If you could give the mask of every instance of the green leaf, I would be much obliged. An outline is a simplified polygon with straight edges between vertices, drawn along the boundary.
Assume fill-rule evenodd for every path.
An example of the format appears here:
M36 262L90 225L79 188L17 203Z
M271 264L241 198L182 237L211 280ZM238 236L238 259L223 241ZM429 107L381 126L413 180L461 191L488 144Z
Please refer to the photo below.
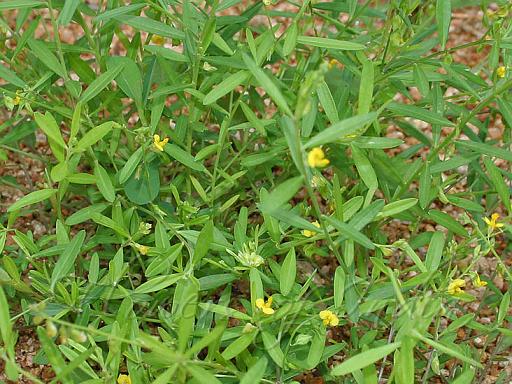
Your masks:
M336 108L336 104L335 103L329 87L325 81L321 81L317 88L317 93L319 101L331 124L334 124L339 121L338 112Z
M283 367L284 361L284 355L279 343L273 334L267 331L262 331L261 335L266 351L272 359L279 367Z
M431 124L437 124L450 127L454 125L452 122L443 117L443 116L431 111L411 105L400 104L393 102L387 105L386 107L389 111L393 112L395 116L405 116L413 118L424 121Z
M323 130L308 141L303 147L307 148L315 147L323 144L330 143L346 138L350 135L364 131L365 126L373 121L378 115L374 112L363 115L360 115L348 118L338 122Z
M80 120L82 108L82 104L81 103L77 103L74 110L72 118L70 136L69 140L70 142L75 138L79 131L80 125Z
M195 159L191 154L187 152L177 145L172 143L169 143L165 145L164 149L167 154L173 158L187 167L194 170L202 172L207 172L207 171L203 164L195 160Z
M2 65L0 65L0 77L9 83L10 83L20 88L24 88L26 85L26 83L16 75L16 73ZM4 3L0 3L0 7L2 4Z
M308 368L312 369L318 365L322 359L325 346L326 339L325 332L315 331L313 335L310 348L306 359L306 363Z
M452 381L452 384L469 384L473 383L473 379L475 374L475 370L474 369L468 368L462 373Z
M105 203L101 203L99 204L95 204L81 209L75 212L71 215L65 220L65 224L69 226L79 224L90 219L92 214L96 213L100 213L106 209L108 205Z
M7 210L8 213L16 211L26 206L34 204L45 200L49 198L54 195L58 191L55 189L43 189L36 191L32 192L25 196L21 198L9 207Z
M307 36L299 36L296 41L300 44L309 45L321 48L331 49L338 50L351 50L349 51L358 50L364 50L365 46L361 44L348 41L344 41L326 38Z
M437 161L431 166L430 170L430 174L435 174L448 171L470 163L480 156L474 154L473 156L467 157L459 156L455 156L445 161Z
M100 140L106 135L115 127L120 126L116 122L110 121L95 127L89 131L85 133L83 137L79 141L75 147L73 148L75 152L80 152L84 151L96 143Z
M111 229L118 233L120 235L127 238L130 237L130 236L128 232L122 225L111 219L99 213L92 213L90 216L91 219L98 224Z
M226 329L226 326L223 324L221 324L216 326L213 330L209 330L209 332L199 340L194 342L192 346L187 352L186 356L193 356L201 352L205 348L206 348L212 344L216 343L222 336Z
M278 186L265 198L261 201L260 207L261 211L265 213L270 213L272 212L286 203L292 198L303 185L303 176L298 176L293 178L292 178L285 181Z
M222 384L222 382L213 375L213 374L197 365L192 364L188 364L187 363L186 368L189 372L194 378L197 382L201 383L218 384Z
M368 189L372 191L377 190L378 186L378 182L376 174L370 162L364 153L355 145L351 145L353 160L359 175Z
M280 277L279 282L280 280L280 290L283 295L287 296L290 292L295 282L296 274L296 261L295 248L291 248L286 257L281 268Z
M129 178L133 173L139 164L143 157L144 153L143 147L139 147L129 158L119 173L119 183L124 184Z
M445 242L445 238L443 232L434 232L432 236L426 256L425 261L425 265L428 271L436 271L439 267Z
M367 350L356 355L352 357L340 364L336 366L332 369L331 374L335 376L339 376L348 374L363 368L380 360L401 346L401 342L395 342L379 347Z
M195 320L197 309L197 305L199 285L197 282L191 279L188 279L179 281L174 294L174 298L180 305L176 312L177 317L179 318L178 323L178 328L180 331L178 334L178 350L180 353L184 353L188 347L190 337L194 331L195 325Z
M418 200L417 198L407 198L401 200L395 201L384 206L381 212L377 216L377 220L382 218L396 215L413 207L417 204Z
M235 340L230 344L228 346L222 353L222 357L227 360L232 359L247 349L248 346L252 344L253 341L258 333L256 330L252 332L243 334ZM225 314L226 316L230 315Z
M142 104L142 76L139 68L135 61L128 57L115 56L107 58L107 65L109 69L121 65L123 68L116 78L116 83L126 95L135 101L140 107Z
M240 384L254 384L259 383L265 374L266 369L268 362L267 357L261 356L258 360L254 365L252 365L240 381Z
M137 170L131 175L124 186L124 190L128 198L133 202L140 205L147 204L154 200L158 195L160 191L160 182L159 163L158 159L156 159L150 163L145 162L139 166Z
M376 247L371 240L366 236L360 232L355 228L349 224L344 223L338 220L333 217L325 216L326 221L338 230L342 236L352 240L356 242L369 249L373 249Z
M93 19L97 23L101 21L108 21L113 18L123 15L127 13L134 12L147 5L143 3L137 3L124 6L113 8L101 13Z
M381 137L371 137L361 136L356 139L352 142L359 148L366 149L384 149L393 148L398 146L404 143L403 140L393 138Z
M501 300L496 321L496 327L500 326L507 315L510 308L510 302L511 298L510 296L510 292L507 291L503 296L502 300Z
M59 258L52 272L50 288L53 291L56 284L64 278L73 268L75 264L76 259L80 252L85 238L86 234L84 230L82 230L70 241Z
M36 40L32 38L28 40L28 44L31 49L37 58L49 69L54 72L61 77L65 79L67 75L66 70L61 64L60 62L44 42Z
M12 346L12 325L10 321L9 305L3 289L0 284L0 335L2 339L4 345L8 346Z
M229 56L230 56L234 55L234 51L231 48L225 41L219 33L215 32L213 35L212 43Z
M229 76L216 86L207 94L203 100L203 105L207 105L215 102L220 98L234 90L238 86L246 81L252 75L247 71L239 71Z
M98 188L103 196L107 201L112 202L115 200L115 191L110 177L105 169L98 163L97 163L94 170L94 173L96 177L96 183Z
M82 184L94 184L96 183L96 179L94 175L87 173L76 173L67 176L67 180L71 183Z
M205 310L223 315L225 316L242 320L250 321L252 320L250 316L242 312L236 310L232 308L216 304L210 303L199 303L199 307Z
M0 11L14 9L31 8L46 4L46 2L38 0L5 0L1 2L0 3Z
M37 332L38 338L43 348L45 355L52 367L56 374L58 374L64 370L66 366L65 362L63 358L52 339L48 336L46 330L40 326L37 328Z
M428 216L437 223L443 226L448 229L454 233L464 237L468 237L468 234L466 230L462 225L449 215L443 212L435 210L429 210Z
M168 60L174 61L177 62L185 62L185 63L189 62L189 60L186 56L175 51L171 49L159 46L153 45L149 45L151 46L144 46L144 49L154 54L162 57Z
M176 274L160 276L151 279L139 286L134 290L134 293L140 294L144 293L145 294L153 292L158 292L174 284L178 281L183 278L183 274L178 273Z
M363 65L359 90L358 107L358 115L363 115L367 114L370 110L372 102L374 85L374 67L372 62L368 60L363 61Z
M414 382L414 371L415 365L414 350L415 340L412 338L407 337L403 338L401 347L395 351L395 356L394 367L396 375L397 384L408 384Z
M509 213L511 212L510 191L509 187L506 183L499 169L492 160L486 157L484 161L485 166L489 174L490 179L496 190L503 204L506 208Z
M65 0L63 9L62 10L57 20L59 24L64 26L69 24L74 14L76 9L80 2L80 0Z
M421 208L425 210L431 201L431 189L432 185L431 183L432 179L428 162L425 163L425 168L422 173L420 177L419 184L419 203Z
M451 0L436 0L436 18L438 30L438 34L441 46L441 50L445 50L446 43L448 38L449 28L451 20Z
M164 37L174 38L182 40L185 38L185 34L177 29L161 22L152 19L147 17L135 16L119 16L115 19L123 23L131 26L136 29L158 35Z
M241 100L240 105L240 106L244 114L247 119L262 136L266 136L266 132L264 124L261 121L256 115L254 111L245 103ZM285 118L284 115L283 118Z
M194 264L198 264L207 253L212 243L214 238L213 236L214 226L212 221L208 221L199 234L195 245L193 259Z
M436 349L440 352L445 353L471 365L481 368L484 368L480 363L471 358L466 356L452 348L449 347L442 343L435 341L424 336L416 330L414 328L412 331L414 336L418 338L425 343Z
M35 111L34 116L35 120L38 125L48 138L49 143L53 153L60 163L65 161L64 151L66 147L66 143L65 143L61 134L60 129L57 123L52 114L48 112L44 115L43 115Z
M113 81L119 74L123 70L124 62L122 62L117 65L109 69L94 80L82 94L79 100L80 103L84 104L91 100L95 97Z
M287 56L294 50L297 43L298 33L298 26L297 22L294 21L288 29L287 28L286 34L283 45L283 54L285 57Z
M261 68L255 63L253 59L246 54L243 55L243 60L247 67L261 87L262 87L280 109L286 114L290 116L294 116L293 115L283 95L279 89L275 84Z
M473 142L468 140L463 141L456 141L455 144L471 150L478 153L483 154L494 157L496 157L512 162L512 152L508 150L497 147L489 144Z
M338 266L335 271L334 282L334 304L335 308L340 308L342 305L344 297L345 289L346 275L342 267Z

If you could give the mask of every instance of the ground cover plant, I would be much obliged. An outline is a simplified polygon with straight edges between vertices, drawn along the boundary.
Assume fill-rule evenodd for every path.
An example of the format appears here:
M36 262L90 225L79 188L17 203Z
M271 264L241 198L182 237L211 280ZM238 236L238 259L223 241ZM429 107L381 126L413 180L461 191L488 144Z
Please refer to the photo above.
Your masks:
M511 380L510 250L512 102L512 3L504 2L442 0L328 1L154 0L147 1L5 0L0 3L0 77L1 81L0 172L0 382L69 383L442 383L505 383ZM460 42L451 30L453 18L470 11L476 14L481 36ZM33 371L20 357L28 336L34 347L33 362L46 370ZM460 59L460 53L470 50L478 58L471 63Z

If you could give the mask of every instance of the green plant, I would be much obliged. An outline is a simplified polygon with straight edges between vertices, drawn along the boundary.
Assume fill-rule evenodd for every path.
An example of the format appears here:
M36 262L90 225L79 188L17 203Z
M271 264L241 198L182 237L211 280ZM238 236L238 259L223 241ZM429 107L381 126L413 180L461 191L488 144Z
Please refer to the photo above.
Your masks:
M0 349L7 377L13 381L22 375L41 383L15 362L18 324L34 328L42 347L36 358L52 367L57 383L253 383L294 382L310 371L325 382L377 383L382 378L399 383L442 381L461 383L479 382L510 347L510 292L493 284L499 274L510 284L509 250L510 178L512 109L511 6L502 0L496 10L487 12L488 1L472 1L482 8L485 31L480 39L458 46L447 45L452 10L465 9L463 0L363 2L287 2L285 8L271 2L209 1L202 3L170 0L102 1L94 6L79 0L6 0L0 3L2 35L0 74L7 120L0 126L0 154L31 157L47 167L37 187L9 205L1 217L0 246L4 253L0 269ZM25 215L38 211L49 219L52 229L40 237L17 227ZM474 69L453 59L456 52L474 47L481 51L481 60ZM18 144L31 145L36 132L44 133L51 152L21 151ZM492 323L483 326L468 304L474 301L491 313ZM496 264L493 274L480 279L477 263L485 257ZM460 330L485 339L485 348L477 348L471 338L458 338ZM499 116L505 124L499 140L488 137ZM58 32L72 27L74 41L63 42ZM388 126L408 140L387 137ZM395 237L397 221L408 227ZM470 285L479 293L476 297L463 289ZM490 216L497 211L506 212L505 217Z

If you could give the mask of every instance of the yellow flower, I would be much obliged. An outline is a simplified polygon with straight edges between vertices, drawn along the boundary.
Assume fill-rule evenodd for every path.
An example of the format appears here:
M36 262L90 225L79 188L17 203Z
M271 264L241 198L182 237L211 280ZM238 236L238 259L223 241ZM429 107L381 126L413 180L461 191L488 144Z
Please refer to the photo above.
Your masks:
M131 379L129 375L120 374L117 380L117 383L120 384L131 384Z
M272 302L273 300L271 296L270 296L266 302L265 301L263 298L260 298L256 300L256 307L261 310L264 314L269 315L273 314L275 312L274 309L271 308Z
M339 320L337 316L329 310L324 310L319 312L319 317L323 320L323 324L327 326L328 325L333 327L338 325L339 324Z
M317 233L315 231L304 229L302 232L303 235L308 238L313 236ZM312 224L318 228L320 228L320 223L319 225L318 221L314 221L310 224Z
M19 105L21 102L21 90L17 90L16 93L16 95L13 100L13 104L15 105Z
M320 147L314 147L308 154L308 158L307 158L309 166L313 168L319 167L323 167L327 166L330 162L328 158L327 160L323 151Z
M476 276L473 282L474 286L479 288L487 286L487 282L481 280L479 275L477 273Z
M266 6L268 6L272 5L272 0L263 0L263 4Z
M161 36L157 35L153 35L151 39L151 42L158 45L163 45L165 43L165 39Z
M328 68L331 69L335 67L336 67L337 64L337 60L335 59L331 59L328 64Z
M462 288L465 287L465 281L462 279L454 279L449 285L447 290L448 294L452 295L456 295L464 292Z
M505 225L502 223L500 223L496 220L498 220L500 216L498 213L493 213L490 219L486 217L484 218L484 222L486 223L491 230L495 230L495 229L503 227Z
M160 151L164 151L164 147L167 143L169 140L169 138L164 138L166 139L161 140L159 135L155 133L154 138L154 147Z
M144 245L138 244L136 242L135 247L141 255L146 255L148 253L149 249L149 247Z
M501 66L497 68L496 73L499 78L504 78L506 74L506 68L505 66Z

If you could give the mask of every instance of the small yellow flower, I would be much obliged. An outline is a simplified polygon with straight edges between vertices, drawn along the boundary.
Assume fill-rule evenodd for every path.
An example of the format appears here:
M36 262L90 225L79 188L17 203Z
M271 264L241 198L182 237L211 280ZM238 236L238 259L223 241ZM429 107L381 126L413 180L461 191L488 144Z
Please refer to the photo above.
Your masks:
M273 314L275 311L271 308L273 299L272 300L272 296L270 296L266 302L263 298L261 298L257 299L255 303L257 308L261 310L264 314L269 315Z
M307 158L309 166L313 168L320 167L325 167L330 163L329 159L325 158L325 154L321 148L319 147L314 147L308 154L308 158Z
M338 61L335 59L331 59L328 64L328 68L331 69L335 68L337 65Z
M158 45L163 45L165 43L165 39L161 36L157 35L153 35L151 39L151 42Z
M170 138L166 138L162 140L161 140L159 135L155 133L154 138L154 147L160 151L164 151L164 146L168 143L169 139Z
M505 66L501 66L497 68L496 73L499 78L504 78L506 74L506 68Z
M457 295L464 292L462 288L465 287L465 281L462 279L454 279L449 285L447 290L448 294L453 295Z
M308 238L313 236L317 233L315 231L304 229L302 232L303 235ZM318 221L314 221L310 224L312 224L318 228L320 228L320 223L319 225Z
M495 229L503 227L504 225L503 223L499 223L498 220L500 216L498 213L493 213L490 219L486 217L485 216L484 221L490 229L494 231Z
M129 375L121 374L120 374L117 380L117 383L120 384L131 384L131 379Z
M21 90L17 90L16 93L16 95L13 100L13 104L15 105L19 105L21 102Z
M266 6L268 6L272 5L272 0L263 0L263 4Z
M149 251L149 247L144 245L139 244L135 244L135 247L140 254L143 255L147 255L148 251Z
M339 324L339 320L337 316L329 310L324 310L319 312L319 317L323 320L323 324L327 326L328 325L332 327L336 326Z
M477 273L476 276L473 282L474 286L479 288L487 286L488 283L485 281L483 281L481 280L479 275Z

